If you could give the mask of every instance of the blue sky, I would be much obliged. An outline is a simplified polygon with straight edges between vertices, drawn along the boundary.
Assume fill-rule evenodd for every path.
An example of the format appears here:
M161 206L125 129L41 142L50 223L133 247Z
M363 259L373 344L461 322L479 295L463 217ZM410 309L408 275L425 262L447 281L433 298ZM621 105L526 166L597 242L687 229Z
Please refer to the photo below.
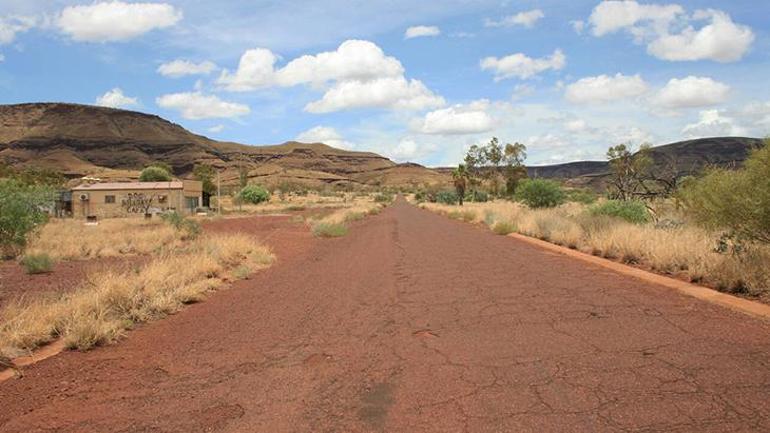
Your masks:
M398 160L434 165L456 164L468 146L497 136L504 142L522 141L529 147L529 164L602 158L607 147L621 142L662 144L687 138L722 135L770 135L770 88L766 81L770 68L770 2L701 0L675 1L513 1L451 0L430 2L337 0L319 1L174 0L112 1L72 0L0 0L0 103L55 101L108 105L156 114L212 138L251 144L273 144L289 140L322 141L337 147L374 151Z

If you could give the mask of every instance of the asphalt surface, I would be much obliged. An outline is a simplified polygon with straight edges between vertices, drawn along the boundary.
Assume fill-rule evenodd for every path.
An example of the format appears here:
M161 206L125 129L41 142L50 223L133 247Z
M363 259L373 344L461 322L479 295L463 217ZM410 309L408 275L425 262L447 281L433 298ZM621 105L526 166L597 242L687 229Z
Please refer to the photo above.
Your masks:
M405 432L770 432L770 323L596 267L398 202L380 214L355 224L344 239L313 240L304 227L274 220L268 234L260 228L264 220L254 218L221 222L216 230L249 230L265 236L280 260L271 268L169 318L139 328L118 344L85 353L67 352L27 368L23 379L0 383L0 432Z

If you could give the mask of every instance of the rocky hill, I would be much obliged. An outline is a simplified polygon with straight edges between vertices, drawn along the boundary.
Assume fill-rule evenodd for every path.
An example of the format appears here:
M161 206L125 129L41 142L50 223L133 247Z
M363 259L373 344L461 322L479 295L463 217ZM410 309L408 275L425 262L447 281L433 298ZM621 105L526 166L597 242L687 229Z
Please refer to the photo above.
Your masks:
M54 169L73 179L88 175L111 180L137 179L140 169L153 162L162 161L169 164L178 177L189 177L195 164L208 164L220 170L223 185L238 183L240 169L247 169L250 179L273 186L286 182L316 188L327 186L399 186L414 187L431 184L451 187L451 168L430 169L417 164L398 164L376 153L340 150L321 143L288 142L280 145L259 146L217 141L190 132L180 126L153 115L130 111L93 106L57 103L32 103L13 105L0 105L0 160L16 167L34 166ZM711 165L728 166L741 164L751 149L760 145L760 139L727 137L684 141L653 148L652 155L658 165L673 165L680 174L691 174ZM608 171L607 161L583 161L556 165L529 167L529 176L564 179L569 184L601 188Z
M140 169L153 162L160 161L167 162L178 176L189 176L195 164L206 163L222 171L222 180L225 184L237 182L240 168L248 170L249 176L262 182L276 184L286 182L318 187L325 185L371 184L384 185L408 183L441 182L445 179L425 167L414 165L400 165L375 153L346 151L318 143L288 142L280 145L256 146L216 141L190 132L180 126L153 115L109 108L59 103L35 103L0 106L0 159L14 166L35 166L56 169L72 179L87 175L116 180L136 178Z

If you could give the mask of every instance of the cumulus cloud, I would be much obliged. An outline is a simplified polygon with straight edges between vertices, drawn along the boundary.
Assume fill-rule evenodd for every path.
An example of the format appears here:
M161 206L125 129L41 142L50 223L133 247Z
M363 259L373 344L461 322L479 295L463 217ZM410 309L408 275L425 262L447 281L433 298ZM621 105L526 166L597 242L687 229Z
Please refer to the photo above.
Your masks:
M386 55L379 46L369 41L349 40L344 42L334 51L298 57L281 68L274 66L280 58L269 50L262 48L249 50L242 56L237 70L233 72L224 69L217 82L223 88L230 91L249 91L271 87L289 87L299 85L306 85L325 92L321 99L307 104L304 110L314 113L324 113L356 108L425 109L440 106L445 103L443 99L428 89L421 81L413 79L409 80L404 76L404 68L397 58Z
M213 133L218 133L222 132L225 128L225 126L221 124L210 127L210 128L207 129L208 132Z
M437 36L441 34L440 28L436 26L427 26L422 25L410 27L406 30L404 35L404 39L409 39L421 37L430 37Z
M420 132L427 134L452 135L471 134L491 131L494 123L492 117L486 112L490 105L488 100L479 100L466 105L460 104L427 113L422 121L420 128Z
M296 140L300 142L311 143L322 143L336 148L348 150L354 148L354 144L348 141L344 140L343 136L334 129L335 128L324 126L316 126L297 135Z
M115 108L119 108L134 107L139 105L138 98L124 95L123 90L119 88L113 88L113 89L96 98L96 105Z
M734 119L715 109L710 110L705 110L700 112L699 120L694 123L686 125L682 130L682 134L689 139L720 136L739 136L746 135L746 130L735 123Z
M626 76L619 73L614 76L603 75L583 78L567 86L565 93L565 97L569 102L577 104L592 104L605 103L628 98L639 96L647 92L648 86L640 75Z
M135 38L153 30L165 28L173 26L181 20L183 16L182 12L170 4L162 3L128 3L120 1L100 2L88 5L69 6L62 10L57 20L57 24L61 31L70 36L73 40L89 42L104 42L123 41Z
M162 75L167 77L176 78L191 75L207 75L217 69L217 66L213 62L205 61L198 63L185 60L178 59L173 61L161 64L157 70Z
M719 104L725 102L729 95L730 87L723 83L719 82L707 77L690 76L680 79L671 79L656 95L653 99L654 104L667 108L689 108L710 106Z
M423 157L437 150L437 145L430 143L418 143L413 137L405 137L400 139L396 146L390 149L386 149L383 153L388 157L398 162L413 161Z
M648 53L663 60L676 61L712 60L719 62L733 62L741 59L750 48L755 38L754 34L748 26L736 24L727 13L715 9L697 10L689 15L681 5L675 4L663 5L641 4L633 0L613 0L599 3L594 9L588 21L591 26L593 36L599 37L620 31L625 31L632 35L635 42L639 44L646 44Z
M17 34L25 32L35 27L39 24L39 19L31 16L6 16L4 17L0 17L0 45L6 45L14 42Z
M225 101L214 95L207 95L200 92L184 92L182 93L167 94L157 98L156 102L161 108L178 111L185 119L195 120L215 118L231 118L246 115L250 113L250 109L247 105L243 104Z
M514 77L525 79L531 78L542 72L549 70L561 70L566 64L566 57L561 50L557 49L551 56L540 58L532 58L522 53L518 53L500 58L492 57L482 58L481 65L482 70L490 70L494 72L496 81Z
M267 49L259 48L246 51L241 58L238 69L234 72L224 70L218 81L225 89L233 91L248 91L271 86L282 86L287 87L303 84L321 85L329 81L360 80L361 81L385 77L397 77L403 75L405 69L395 57L386 56L380 47L370 41L356 40L349 40L344 42L334 51L320 53L316 55L305 55L291 61L285 67L278 69L274 67L279 57Z
M504 17L499 20L486 19L484 23L485 27L504 27L521 26L529 28L533 27L539 20L545 17L544 13L539 9L535 9L528 11L522 12Z
M446 103L443 98L430 91L421 81L413 79L409 80L403 77L383 78L366 81L340 81L326 92L320 100L312 102L306 105L305 110L312 113L325 113L356 108L388 108L410 110L420 110L442 106Z

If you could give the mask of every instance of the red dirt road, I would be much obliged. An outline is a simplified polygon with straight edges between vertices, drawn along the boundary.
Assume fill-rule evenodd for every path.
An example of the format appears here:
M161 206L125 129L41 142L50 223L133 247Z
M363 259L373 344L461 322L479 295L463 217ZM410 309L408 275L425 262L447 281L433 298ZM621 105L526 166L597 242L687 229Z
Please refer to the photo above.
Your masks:
M770 323L601 269L398 202L382 213L355 224L344 239L312 240L304 227L277 224L268 240L280 260L273 267L170 318L141 327L119 344L85 353L68 352L27 368L25 378L0 383L0 432L434 432L770 432ZM258 227L258 218L222 222L223 227Z

